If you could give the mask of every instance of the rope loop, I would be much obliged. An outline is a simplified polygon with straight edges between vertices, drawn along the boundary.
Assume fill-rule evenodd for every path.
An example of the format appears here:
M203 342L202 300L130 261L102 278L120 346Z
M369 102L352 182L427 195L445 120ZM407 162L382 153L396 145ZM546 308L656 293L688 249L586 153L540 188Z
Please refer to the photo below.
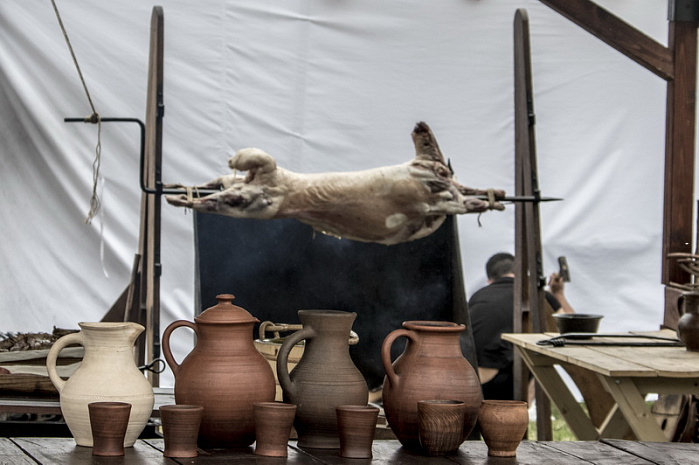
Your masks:
M99 170L101 162L101 120L97 112L76 56L61 17L57 6L55 0L51 0L52 5L60 28L62 32L84 90L87 99L92 112L91 116L85 119L85 122L89 122L98 125L98 130L97 141L95 149L95 158L93 162L93 187L90 202L90 209L85 220L85 224L90 224L100 208L100 202L97 192L97 187L99 176Z

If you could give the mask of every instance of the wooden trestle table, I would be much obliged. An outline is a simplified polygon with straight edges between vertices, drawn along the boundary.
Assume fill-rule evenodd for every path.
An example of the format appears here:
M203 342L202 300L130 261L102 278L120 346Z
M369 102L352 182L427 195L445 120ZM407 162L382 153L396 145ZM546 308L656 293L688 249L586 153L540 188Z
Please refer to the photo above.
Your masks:
M513 343L539 384L557 407L575 435L583 441L605 438L622 438L631 429L639 441L660 442L669 440L652 414L646 400L646 394L690 394L699 395L699 353L687 351L684 347L648 347L584 345L565 345L561 347L537 345L537 342L559 335L555 333L531 333L527 334L503 334L502 339ZM605 388L613 397L615 404L600 427L595 427L578 402L555 366L568 363L595 373ZM676 339L676 332L669 330L627 333L637 335L645 334ZM595 337L586 341L623 341L619 339ZM630 339L626 342L641 341L645 339Z

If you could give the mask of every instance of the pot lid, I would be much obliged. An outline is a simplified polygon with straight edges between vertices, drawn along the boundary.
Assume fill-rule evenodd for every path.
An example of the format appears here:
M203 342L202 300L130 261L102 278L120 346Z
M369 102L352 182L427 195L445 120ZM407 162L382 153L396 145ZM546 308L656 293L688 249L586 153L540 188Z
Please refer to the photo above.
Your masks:
M199 316L194 318L195 322L200 323L256 323L260 321L251 315L248 311L232 303L235 297L231 294L221 294L216 296L218 303L202 312Z

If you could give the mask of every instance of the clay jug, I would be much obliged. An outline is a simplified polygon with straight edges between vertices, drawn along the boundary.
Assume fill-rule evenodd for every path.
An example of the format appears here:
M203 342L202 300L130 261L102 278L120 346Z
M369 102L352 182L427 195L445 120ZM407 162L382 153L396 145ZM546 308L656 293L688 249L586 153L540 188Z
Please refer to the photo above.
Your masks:
M298 446L304 448L339 449L340 445L339 440L336 413L336 407L343 405L366 405L368 401L368 386L363 376L354 364L349 354L349 338L352 325L356 317L356 313L330 310L299 310L298 314L304 328L286 337L280 349L277 361L277 374L283 391L284 401L298 406L294 424L298 437ZM287 361L291 349L301 340L305 341L304 353L298 363L289 373Z
M154 395L151 385L136 366L134 355L134 342L144 330L144 326L131 322L81 322L79 332L66 335L56 341L48 353L46 363L48 374L59 393L61 410L66 423L78 445L92 447L93 441L89 417L88 403L100 401L121 402L132 404L128 426L124 440L124 447L132 447L152 414ZM84 357L80 366L67 381L62 379L56 371L56 360L60 352L65 346L76 344L84 346Z
M381 351L382 363L386 372L382 393L384 410L389 425L403 446L419 450L419 433L418 400L457 400L466 403L463 434L466 440L475 425L482 398L480 383L475 370L463 356L458 339L465 326L450 322L434 321L410 321L402 323L403 329L394 330L384 340ZM390 352L394 341L401 336L408 339L404 352L392 364Z
M194 319L194 323L184 320L173 321L163 332L162 342L163 354L175 377L174 392L176 404L201 405L204 409L199 431L198 446L205 448L247 447L255 441L253 404L257 402L272 402L275 397L275 381L272 369L264 358L254 347L252 334L254 325L260 321L242 308L232 304L234 296L229 294L217 295L218 304L207 309ZM193 350L178 364L171 353L170 340L172 332L179 327L188 327L196 333L197 339Z
M678 321L677 328L678 338L685 344L687 351L699 352L699 292L693 291L684 293L680 296L679 305L682 315Z

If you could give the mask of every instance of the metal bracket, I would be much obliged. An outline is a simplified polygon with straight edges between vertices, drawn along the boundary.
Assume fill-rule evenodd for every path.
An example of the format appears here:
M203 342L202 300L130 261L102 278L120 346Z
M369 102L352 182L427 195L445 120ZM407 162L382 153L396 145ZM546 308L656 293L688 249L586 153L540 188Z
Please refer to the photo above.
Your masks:
M146 186L145 175L145 139L146 128L144 122L137 118L115 117L98 118L100 122L120 122L135 123L139 125L140 131L140 152L139 183L141 191L148 194L154 194L158 195L167 194L184 194L188 191L182 188L164 188L160 176L161 173L158 170L154 187ZM97 121L89 117L84 118L64 118L64 122L71 123L81 122L86 123L97 124ZM200 188L199 192L208 194L216 192L218 190L201 190Z

